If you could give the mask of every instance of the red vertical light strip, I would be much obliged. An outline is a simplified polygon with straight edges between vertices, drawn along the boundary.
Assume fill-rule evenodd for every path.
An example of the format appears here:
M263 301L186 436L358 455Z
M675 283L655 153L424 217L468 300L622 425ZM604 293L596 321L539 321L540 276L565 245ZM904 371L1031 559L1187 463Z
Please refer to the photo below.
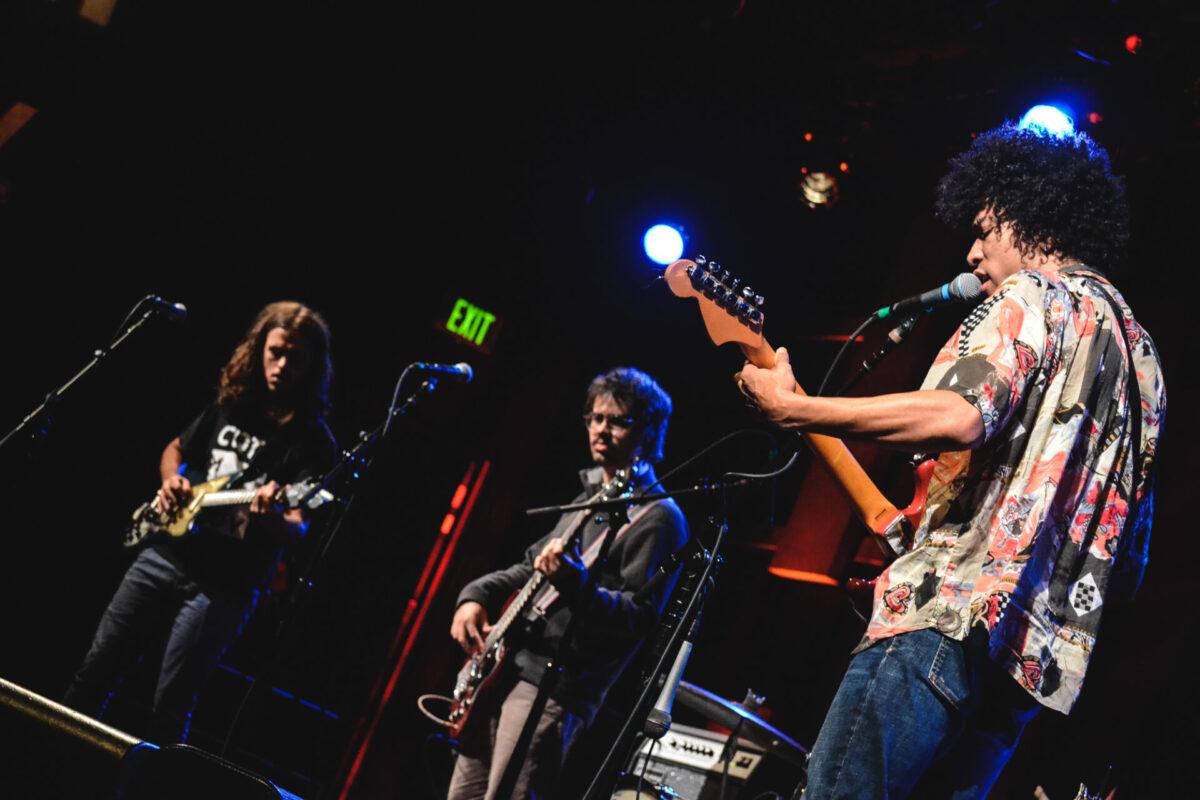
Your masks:
M364 761L372 739L423 624L425 616L436 594L460 537L471 514L480 490L490 469L490 461L484 460L454 530L447 543L445 536L439 534L418 585L418 589L409 603L391 649L392 653L407 630L407 636L381 696L376 690L372 690L372 697L379 696L363 734L352 764L347 772L344 783L338 795L338 800L346 800ZM435 561L437 565L432 581L421 602L417 600L428 579ZM468 484L474 467L473 463L461 483ZM408 624L419 605L414 624Z

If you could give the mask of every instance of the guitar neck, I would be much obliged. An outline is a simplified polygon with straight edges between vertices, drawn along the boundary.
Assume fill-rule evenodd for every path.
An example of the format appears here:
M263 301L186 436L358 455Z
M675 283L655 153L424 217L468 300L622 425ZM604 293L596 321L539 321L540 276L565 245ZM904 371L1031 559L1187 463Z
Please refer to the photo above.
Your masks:
M256 488L251 489L233 490L213 492L204 495L201 499L200 506L204 508L211 507L220 507L250 504L257 492Z
M894 505L882 494L851 453L843 441L828 435L805 432L801 434L809 446L826 464L861 520L869 529L878 534L882 534L889 529L900 513ZM756 346L742 345L742 350L751 363L761 368L770 369L775 365L775 351L763 338ZM803 389L797 384L795 390L798 395L807 396Z
M536 570L508 606L485 640L485 650L504 638L514 621L528 610L547 579L544 573ZM588 511L578 511L574 516L564 535L560 537L565 549L570 546L571 541L582 533L583 525L589 515ZM600 499L600 494L589 499L594 500Z

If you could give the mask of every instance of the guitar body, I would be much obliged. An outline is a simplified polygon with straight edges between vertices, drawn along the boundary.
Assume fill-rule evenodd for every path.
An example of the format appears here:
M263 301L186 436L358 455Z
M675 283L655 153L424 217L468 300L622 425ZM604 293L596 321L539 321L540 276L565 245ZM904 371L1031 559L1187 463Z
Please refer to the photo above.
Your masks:
M459 739L469 723L471 713L481 695L485 695L498 678L508 654L508 647L501 641L481 654L473 655L467 659L458 674L453 692L448 727L451 737Z
M207 495L221 490L229 483L231 476L224 476L219 478L192 486L192 498L188 503L168 513L158 509L158 497L141 505L133 512L131 524L124 537L124 547L135 547L144 543L148 538L168 536L178 538L188 533L196 517L203 506L203 498Z

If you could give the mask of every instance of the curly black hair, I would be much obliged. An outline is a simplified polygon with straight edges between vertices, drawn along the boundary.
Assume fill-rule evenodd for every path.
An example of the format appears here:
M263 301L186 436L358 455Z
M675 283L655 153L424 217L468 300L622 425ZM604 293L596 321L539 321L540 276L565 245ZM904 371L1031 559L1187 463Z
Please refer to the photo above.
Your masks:
M585 413L592 411L596 398L608 395L627 413L633 417L641 441L643 457L654 464L662 460L668 423L672 410L671 398L652 377L634 367L619 367L596 376L589 386L584 407Z
M939 181L934 211L941 220L962 233L970 232L977 212L990 208L999 224L1011 223L1015 242L1023 254L1056 253L1110 274L1121 266L1129 236L1129 220L1123 178L1113 174L1107 152L1084 133L1056 137L1037 128L1022 129L1010 122L978 136L968 150L950 160L950 172Z

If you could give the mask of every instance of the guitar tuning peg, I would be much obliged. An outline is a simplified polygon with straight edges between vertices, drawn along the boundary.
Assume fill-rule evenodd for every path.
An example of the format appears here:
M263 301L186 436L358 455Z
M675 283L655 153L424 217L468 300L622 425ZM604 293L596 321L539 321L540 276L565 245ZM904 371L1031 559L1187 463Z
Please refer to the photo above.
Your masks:
M700 254L695 257L694 261L697 265L704 266L708 264L707 258L704 255Z
M706 269L713 273L719 273L722 269L719 263L715 260L709 260L706 265Z
M765 298L761 295L755 295L753 302L755 306L760 307L763 305Z
M740 279L736 277L732 277L729 283L729 287L732 291L736 292L741 283Z
M748 302L753 302L755 295L753 291L749 285L745 285L741 290L741 296Z

